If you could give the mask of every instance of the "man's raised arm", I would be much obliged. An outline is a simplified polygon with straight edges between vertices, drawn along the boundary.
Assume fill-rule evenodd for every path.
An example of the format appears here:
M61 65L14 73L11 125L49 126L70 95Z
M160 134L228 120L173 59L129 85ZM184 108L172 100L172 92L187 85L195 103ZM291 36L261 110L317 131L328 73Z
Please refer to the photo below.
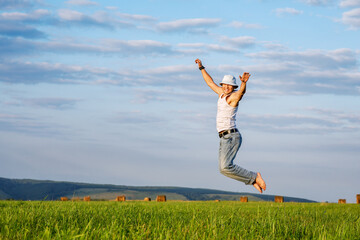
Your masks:
M241 83L239 90L235 92L232 94L231 95L229 100L233 105L237 105L238 103L242 98L246 91L246 84L251 75L247 72L244 72L242 77L240 74L239 76Z
M223 93L223 91L221 87L220 87L216 84L215 83L212 78L207 72L202 64L201 60L196 58L195 63L197 63L204 79L207 84L215 93L219 94L219 95Z

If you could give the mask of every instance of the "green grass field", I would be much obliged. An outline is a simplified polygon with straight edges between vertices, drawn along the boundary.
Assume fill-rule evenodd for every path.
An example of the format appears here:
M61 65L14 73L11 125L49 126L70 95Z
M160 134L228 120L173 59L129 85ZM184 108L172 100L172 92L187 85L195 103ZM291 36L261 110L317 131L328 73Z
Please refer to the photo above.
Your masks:
M138 201L124 202L115 202L95 201L91 202L25 201L0 201L0 239L348 239L360 239L360 205L350 204L291 203L256 202L242 203L238 201L206 202L143 202Z

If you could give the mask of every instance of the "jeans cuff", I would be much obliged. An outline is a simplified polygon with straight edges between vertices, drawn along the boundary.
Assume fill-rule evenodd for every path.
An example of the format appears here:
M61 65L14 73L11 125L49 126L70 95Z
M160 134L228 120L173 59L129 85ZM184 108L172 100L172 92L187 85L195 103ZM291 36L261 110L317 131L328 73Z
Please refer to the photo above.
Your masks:
M251 185L255 183L257 175L257 173L253 172L251 172L252 175L248 183L247 184L247 185Z

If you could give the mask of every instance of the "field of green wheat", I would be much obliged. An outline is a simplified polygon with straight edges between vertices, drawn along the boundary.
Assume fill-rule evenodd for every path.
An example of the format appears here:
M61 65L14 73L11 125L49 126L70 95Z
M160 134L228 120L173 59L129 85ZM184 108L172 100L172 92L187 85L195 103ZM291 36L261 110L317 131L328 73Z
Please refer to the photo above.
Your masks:
M241 203L238 201L204 202L142 202L138 201L118 202L93 201L89 202L29 201L0 201L0 239L360 239L360 204L350 204L291 203L255 202Z

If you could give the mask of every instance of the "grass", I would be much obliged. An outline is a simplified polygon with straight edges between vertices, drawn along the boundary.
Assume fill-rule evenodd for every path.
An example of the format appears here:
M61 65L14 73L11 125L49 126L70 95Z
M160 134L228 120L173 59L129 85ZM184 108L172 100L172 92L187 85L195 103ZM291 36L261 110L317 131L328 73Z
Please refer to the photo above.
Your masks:
M34 201L30 202L18 201L0 201L0 239L360 239L360 205L350 204L291 203L254 202L244 203L237 201L207 202L142 202L138 201L124 202L78 202Z

